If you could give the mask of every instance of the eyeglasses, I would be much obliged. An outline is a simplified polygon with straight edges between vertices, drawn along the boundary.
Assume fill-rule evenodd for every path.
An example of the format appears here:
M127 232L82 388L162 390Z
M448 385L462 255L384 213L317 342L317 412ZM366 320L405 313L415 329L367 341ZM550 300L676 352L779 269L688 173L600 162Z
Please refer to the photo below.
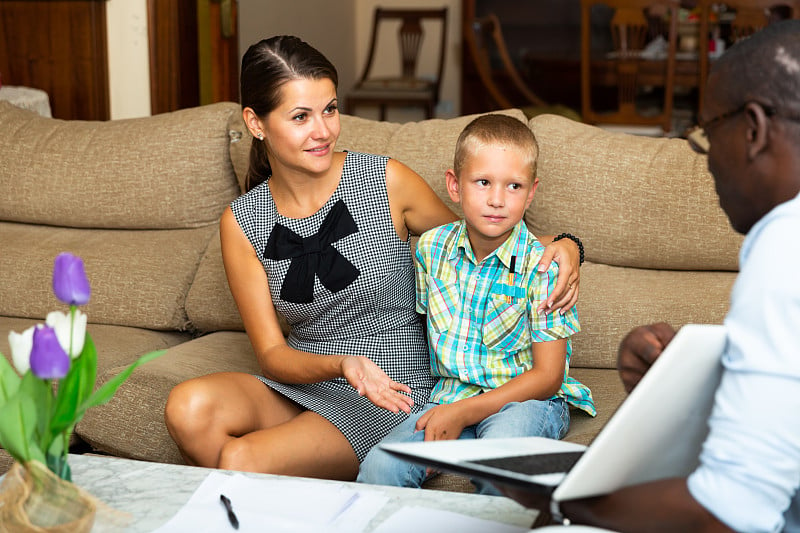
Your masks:
M800 116L789 113L779 113L774 107L758 102L746 102L733 110L721 114L704 122L700 122L686 133L686 139L690 147L697 153L703 155L707 155L710 148L710 143L706 132L709 126L713 124L732 117L745 110L748 104L754 103L762 107L766 115L770 117L777 116L793 121L800 122Z

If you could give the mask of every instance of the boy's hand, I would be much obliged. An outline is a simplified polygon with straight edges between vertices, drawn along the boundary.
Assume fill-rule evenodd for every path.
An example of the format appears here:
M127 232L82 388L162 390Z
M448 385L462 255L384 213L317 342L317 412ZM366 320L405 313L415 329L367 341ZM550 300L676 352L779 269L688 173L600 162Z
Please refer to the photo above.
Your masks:
M458 438L465 427L471 424L468 419L466 411L460 404L463 402L454 402L456 403L438 405L424 413L416 423L416 427L417 431L425 431L424 441L445 440L453 440Z
M565 312L574 306L578 299L580 276L580 253L577 245L571 239L561 239L546 246L538 265L539 272L546 271L554 260L559 266L558 278L553 291L543 303L536 309L540 313L550 313L558 310Z
M407 385L396 382L388 377L375 363L366 357L350 356L342 359L342 374L361 396L365 396L375 405L395 413L401 410L407 413L411 412L411 407L414 403L410 395L412 391Z

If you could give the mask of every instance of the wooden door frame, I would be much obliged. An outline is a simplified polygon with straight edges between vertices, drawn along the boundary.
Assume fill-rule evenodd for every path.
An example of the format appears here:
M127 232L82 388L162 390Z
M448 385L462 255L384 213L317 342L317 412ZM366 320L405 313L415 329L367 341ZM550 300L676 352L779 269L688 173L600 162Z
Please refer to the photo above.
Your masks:
M196 0L148 0L147 9L148 13L151 113L157 114L199 105L197 61L197 53Z
M218 23L220 12L219 0L210 0L211 25L207 34L210 39L210 49L200 51L198 23L198 0L148 0L148 29L149 37L151 114L157 114L219 101L238 101L238 19L235 0L232 5L234 34L231 38L223 36ZM200 63L201 57L206 64L210 62L211 86L208 91L201 91ZM210 94L210 101L202 101L201 94ZM208 83L204 77L202 83Z

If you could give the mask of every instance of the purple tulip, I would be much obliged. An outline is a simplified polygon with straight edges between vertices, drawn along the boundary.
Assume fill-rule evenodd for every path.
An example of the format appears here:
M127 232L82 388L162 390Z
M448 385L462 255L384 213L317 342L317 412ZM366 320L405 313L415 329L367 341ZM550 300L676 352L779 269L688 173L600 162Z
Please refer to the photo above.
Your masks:
M32 373L42 379L58 379L63 377L67 374L70 364L70 357L61 346L57 337L55 331L52 327L44 325L36 328L33 334L33 345L30 357L30 364Z
M89 301L90 293L90 289L89 282L86 276L82 259L69 253L64 252L58 255L55 260L53 274L53 290L57 298L64 303L71 305L84 305Z

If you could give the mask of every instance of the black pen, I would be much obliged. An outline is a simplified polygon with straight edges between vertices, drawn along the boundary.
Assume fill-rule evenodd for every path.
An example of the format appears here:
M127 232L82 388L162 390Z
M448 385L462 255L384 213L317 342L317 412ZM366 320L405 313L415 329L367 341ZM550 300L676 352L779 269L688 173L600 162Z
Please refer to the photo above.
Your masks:
M226 510L228 519L230 523L233 528L238 530L239 526L239 522L237 517L233 510L232 505L230 499L223 494L220 494L220 500L224 506Z

